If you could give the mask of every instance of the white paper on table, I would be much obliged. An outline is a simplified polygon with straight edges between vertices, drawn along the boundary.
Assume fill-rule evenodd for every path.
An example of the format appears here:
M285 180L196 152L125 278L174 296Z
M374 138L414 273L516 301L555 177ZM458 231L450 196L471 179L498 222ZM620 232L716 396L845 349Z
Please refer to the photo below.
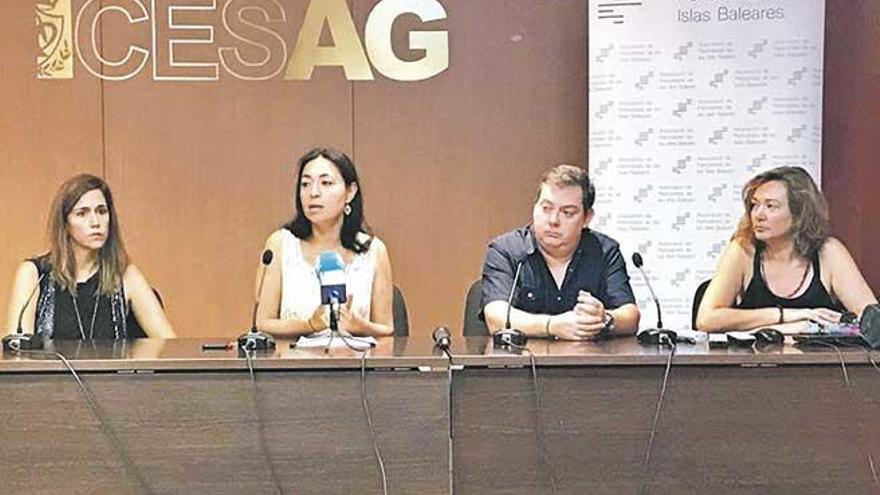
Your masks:
M300 336L296 343L296 348L315 348L328 347L332 348L345 347L351 347L360 350L365 350L375 346L377 342L375 338L371 336L361 337L356 337L344 332L331 337L332 333L330 329L326 329L319 332L307 335Z

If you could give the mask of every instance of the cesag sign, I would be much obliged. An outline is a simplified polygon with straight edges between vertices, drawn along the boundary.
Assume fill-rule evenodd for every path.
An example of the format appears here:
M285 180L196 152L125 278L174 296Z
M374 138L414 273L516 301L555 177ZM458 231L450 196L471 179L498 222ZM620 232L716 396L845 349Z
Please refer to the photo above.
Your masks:
M416 16L423 24L448 18L443 6L438 0L381 0L373 7L366 20L362 43L346 0L310 0L291 51L284 36L289 30L288 12L280 0L113 0L87 0L73 12L70 0L38 0L36 10L40 53L37 59L37 77L52 79L74 78L74 61L95 77L110 81L124 81L149 70L155 81L215 81L226 75L242 80L259 81L282 77L286 80L302 81L310 79L316 66L341 66L347 79L353 81L373 81L376 72L392 80L417 81L432 78L449 67L449 32L440 30L412 30L408 32L408 48L421 56L414 60L400 59L392 48L392 30L396 21L403 15ZM196 16L219 15L214 24L193 22ZM221 44L214 38L218 31L225 41Z

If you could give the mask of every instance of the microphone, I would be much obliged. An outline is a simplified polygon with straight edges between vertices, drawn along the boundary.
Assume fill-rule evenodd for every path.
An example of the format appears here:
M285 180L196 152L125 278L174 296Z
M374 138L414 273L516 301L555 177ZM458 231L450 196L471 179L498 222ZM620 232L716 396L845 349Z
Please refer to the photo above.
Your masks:
M344 266L345 266L341 256L335 251L320 252L315 268L320 283L321 301L321 305L330 305L330 328L332 332L338 332L338 316L339 304L347 301Z
M448 328L444 326L440 326L435 328L432 334L432 338L435 346L441 349L448 350L450 346L450 341L451 337Z
M45 272L39 276L37 281L30 293L19 313L17 321L16 333L7 335L2 338L2 344L3 350L9 352L23 350L41 349L43 345L43 339L39 336L32 334L23 332L22 324L24 313L36 294L42 280L48 272Z
M656 328L659 329L663 329L660 304L658 299L651 285L648 277L643 268L643 259L639 252L633 252L632 259L633 263L641 273L649 290L651 296L657 308L657 319L658 317Z
M251 329L237 338L238 348L245 351L254 350L274 349L276 345L275 339L270 335L257 330L256 321L257 311L261 297L263 285L267 269L273 259L273 252L268 249L263 252L261 260L261 265L262 271L257 293L254 304Z
M508 299L508 304L506 316L506 320L504 329L496 331L493 335L493 342L496 347L523 347L527 340L525 334L518 329L511 328L510 317L514 298L518 288L520 273L526 260L521 260L517 265L512 287Z
M650 345L664 345L673 347L678 339L676 332L663 329L660 304L652 287L649 279L643 268L643 259L640 253L634 252L632 256L632 260L634 265L641 273L657 309L657 324L656 328L652 328L640 330L637 334L637 339L639 343Z
M273 252L268 249L263 252L261 260L262 264L262 272L255 303L253 308L251 332L257 332L256 323L257 312L262 292L262 290L267 268L271 263L273 259Z
M524 263L524 260L518 263L514 278L513 285L511 292L508 299L508 305L506 315L505 330L511 329L511 325L510 318L513 299L515 295L516 291L518 287L518 282L522 267Z
M874 303L865 307L859 319L859 328L863 338L873 350L880 348L880 304Z

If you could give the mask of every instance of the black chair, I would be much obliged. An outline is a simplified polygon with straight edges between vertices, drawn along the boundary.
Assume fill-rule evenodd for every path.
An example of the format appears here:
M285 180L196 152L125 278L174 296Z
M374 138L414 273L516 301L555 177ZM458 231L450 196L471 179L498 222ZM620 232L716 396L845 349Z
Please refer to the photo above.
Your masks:
M701 302L708 287L711 281L711 278L701 283L697 288L695 292L693 301L692 310L692 329L697 330L697 320L698 312Z
M466 297L463 322L463 336L486 336L491 335L485 322L478 317L481 310L481 291L482 279L478 279L471 284Z
M393 288L393 314L394 336L399 337L409 337L409 326L407 309L404 297L400 289L395 285Z

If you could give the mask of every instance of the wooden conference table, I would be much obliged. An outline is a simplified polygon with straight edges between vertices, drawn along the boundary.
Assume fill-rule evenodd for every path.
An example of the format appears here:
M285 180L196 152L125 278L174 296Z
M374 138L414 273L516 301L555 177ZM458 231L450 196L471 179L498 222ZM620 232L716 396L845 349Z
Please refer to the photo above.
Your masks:
M861 349L775 347L710 350L703 344L679 346L673 360L647 472L643 466L669 349L638 345L633 338L593 343L532 341L528 345L536 360L541 406L538 411L528 355L492 349L488 338L453 338L453 367L426 336L382 340L364 359L344 348L329 351L292 349L283 341L275 352L254 358L259 401L255 407L247 361L232 351L202 351L202 341L184 339L107 343L58 342L55 348L69 358L91 392L108 428L105 433L61 361L41 356L4 356L0 362L0 420L5 427L0 442L0 493L148 493L245 494L277 493L269 460L286 494L381 493L381 482L361 399L361 365L366 367L366 390L378 445L385 462L389 494L515 494L552 493L553 479L559 493L580 494L677 493L878 493L875 473L880 472L880 374ZM448 445L450 425L454 436L451 474Z

